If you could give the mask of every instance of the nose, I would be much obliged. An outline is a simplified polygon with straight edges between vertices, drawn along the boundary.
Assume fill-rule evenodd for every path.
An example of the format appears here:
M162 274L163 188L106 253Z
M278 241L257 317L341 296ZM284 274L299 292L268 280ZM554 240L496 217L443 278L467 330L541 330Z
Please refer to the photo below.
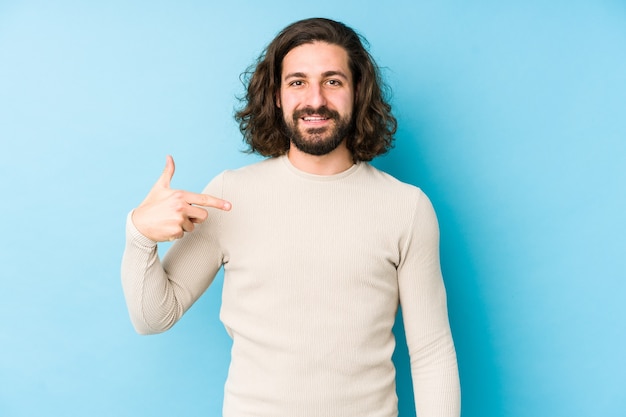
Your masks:
M308 89L307 94L306 101L306 105L317 109L318 108L326 105L326 99L324 91L322 87L318 84L311 84Z

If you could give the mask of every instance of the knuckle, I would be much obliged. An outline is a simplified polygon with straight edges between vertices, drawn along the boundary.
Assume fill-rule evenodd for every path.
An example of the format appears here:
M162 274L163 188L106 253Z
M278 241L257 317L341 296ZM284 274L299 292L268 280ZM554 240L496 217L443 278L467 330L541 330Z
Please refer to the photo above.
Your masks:
M176 200L184 201L184 192L181 190L174 190L172 193L172 198L174 198Z
M209 202L209 196L205 194L199 194L198 200L199 198L199 204L204 206L205 205Z
M176 191L172 194L171 199L171 206L175 212L179 213L185 211L189 205L185 200L184 196L184 192L180 191Z

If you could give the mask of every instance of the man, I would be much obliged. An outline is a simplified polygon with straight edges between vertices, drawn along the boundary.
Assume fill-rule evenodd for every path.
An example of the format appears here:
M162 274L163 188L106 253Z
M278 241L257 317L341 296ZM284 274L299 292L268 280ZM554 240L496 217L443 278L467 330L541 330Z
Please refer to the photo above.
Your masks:
M251 151L270 157L261 162L217 176L201 194L169 189L175 163L168 157L165 170L143 203L128 216L127 244L122 267L123 285L132 322L139 334L158 333L170 328L209 286L221 266L225 271L221 318L233 341L231 366L225 388L223 415L227 417L366 416L398 416L394 366L391 359L395 344L392 330L399 302L402 306L414 385L416 409L420 417L460 415L459 383L455 352L447 317L446 298L439 263L437 220L428 198L417 188L400 182L365 162L389 150L397 124L381 92L381 81L376 67L354 30L328 19L309 19L289 25L271 42L248 79L247 101L236 117ZM157 254L157 242L177 239L160 264Z

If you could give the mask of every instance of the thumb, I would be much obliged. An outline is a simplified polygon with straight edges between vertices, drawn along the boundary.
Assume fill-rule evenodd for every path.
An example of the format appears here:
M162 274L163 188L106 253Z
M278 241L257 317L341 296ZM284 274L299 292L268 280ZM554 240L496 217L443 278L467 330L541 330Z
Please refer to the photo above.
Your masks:
M173 158L171 155L167 155L165 167L158 181L157 180L157 184L164 188L170 188L170 183L175 171L175 166Z

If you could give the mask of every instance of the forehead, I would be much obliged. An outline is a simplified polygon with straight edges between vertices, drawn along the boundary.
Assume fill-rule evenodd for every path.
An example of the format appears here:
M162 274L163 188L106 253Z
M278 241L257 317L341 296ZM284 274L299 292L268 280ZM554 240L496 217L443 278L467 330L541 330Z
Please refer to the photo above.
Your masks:
M334 71L345 73L349 78L351 75L347 51L342 46L319 41L304 44L291 49L284 58L282 64L282 78L294 73L300 73L312 76Z

